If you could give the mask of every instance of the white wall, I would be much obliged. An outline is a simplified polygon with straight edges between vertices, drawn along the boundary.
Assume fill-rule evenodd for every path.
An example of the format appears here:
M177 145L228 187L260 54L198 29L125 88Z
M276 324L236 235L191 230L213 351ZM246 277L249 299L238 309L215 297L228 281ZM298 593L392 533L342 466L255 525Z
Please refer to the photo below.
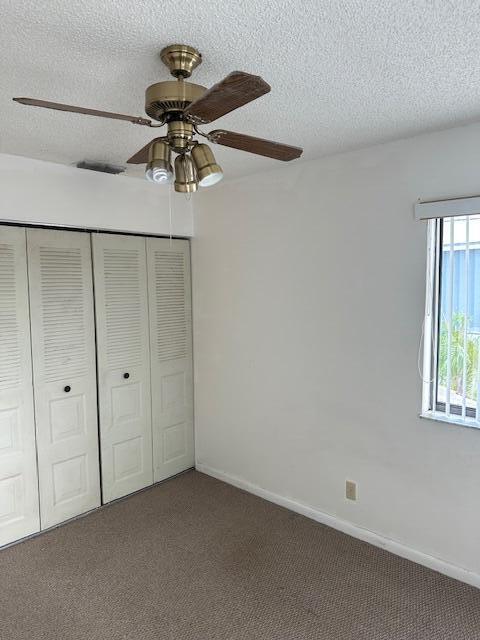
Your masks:
M80 227L161 235L191 236L193 228L193 200L188 200L181 194L172 194L172 226L170 230L170 212L168 191L164 187L151 184L143 180L79 169L73 167L4 154L0 154L0 221L43 224L47 225Z
M419 198L480 194L480 125L472 125L309 162L281 166L278 170L221 185L202 194L196 202L196 226L193 244L197 453L198 467L404 554L480 585L480 431L420 419L421 382L416 365L424 306L426 227L413 219L413 203ZM358 481L359 497L357 504L344 500L345 478Z

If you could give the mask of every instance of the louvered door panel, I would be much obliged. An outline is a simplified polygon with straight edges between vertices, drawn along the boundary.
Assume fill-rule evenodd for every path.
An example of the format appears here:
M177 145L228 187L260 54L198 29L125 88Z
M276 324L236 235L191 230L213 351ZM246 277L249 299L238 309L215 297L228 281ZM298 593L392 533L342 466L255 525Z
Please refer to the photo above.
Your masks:
M35 444L29 313L25 230L20 228L0 226L0 546L38 531L40 526L39 521L38 486Z
M29 271L36 420L41 516L41 527L46 528L100 505L96 390L95 342L93 311L93 290L89 234L83 233L36 229L28 229L27 236Z
M189 241L154 238L147 238L147 262L149 297L151 364L154 481L160 481L194 465L193 406L190 261Z
M100 422L103 501L107 502L147 486L153 482L148 316L145 239L140 237L105 234L93 234L92 239L93 247L98 360Z

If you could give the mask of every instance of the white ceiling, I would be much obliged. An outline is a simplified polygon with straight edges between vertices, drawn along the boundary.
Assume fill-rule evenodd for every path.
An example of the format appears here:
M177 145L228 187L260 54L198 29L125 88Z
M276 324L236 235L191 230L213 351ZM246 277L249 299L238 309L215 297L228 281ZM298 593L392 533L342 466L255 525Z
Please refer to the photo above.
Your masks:
M208 129L222 127L305 147L305 159L480 119L480 3L476 0L254 0L188 0L155 2L142 0L47 0L2 0L0 76L0 151L69 164L85 159L120 164L157 133L134 124L22 106L11 101L12 96L26 96L142 116L145 86L171 77L157 55L163 46L176 42L191 44L202 52L204 61L191 80L209 86L237 68L263 76L272 86L271 93L212 124ZM216 154L228 178L276 166L278 162L216 146ZM141 175L140 167L128 168L130 175Z

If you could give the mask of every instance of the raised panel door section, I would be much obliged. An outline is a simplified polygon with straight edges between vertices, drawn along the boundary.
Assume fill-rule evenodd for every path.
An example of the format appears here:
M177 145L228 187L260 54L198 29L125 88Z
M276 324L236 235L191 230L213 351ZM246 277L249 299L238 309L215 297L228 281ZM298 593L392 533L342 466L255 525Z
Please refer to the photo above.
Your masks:
M35 441L30 335L25 229L5 226L0 226L0 546L38 531L40 527L39 518L38 487Z
M93 234L92 239L94 264L95 302L97 337L100 429L103 501L108 502L152 484L153 480L148 315L145 238L140 237L104 234Z
M193 466L194 462L193 404L191 295L189 242L185 240L173 240L147 237L147 262L149 297L151 364L154 482L160 481Z
M46 528L99 506L100 498L94 322L90 238L87 233L35 229L27 229L27 241L31 310L31 321L40 499L41 527Z

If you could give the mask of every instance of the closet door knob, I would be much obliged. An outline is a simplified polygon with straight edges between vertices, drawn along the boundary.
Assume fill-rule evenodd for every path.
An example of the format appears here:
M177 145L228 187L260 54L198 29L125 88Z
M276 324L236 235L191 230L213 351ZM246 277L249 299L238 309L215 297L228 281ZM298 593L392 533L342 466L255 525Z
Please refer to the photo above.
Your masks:
M71 391L71 386L68 385L64 387L64 392L68 392L67 393Z
M130 376L131 375L127 372L123 374L123 378L126 379L128 379Z

